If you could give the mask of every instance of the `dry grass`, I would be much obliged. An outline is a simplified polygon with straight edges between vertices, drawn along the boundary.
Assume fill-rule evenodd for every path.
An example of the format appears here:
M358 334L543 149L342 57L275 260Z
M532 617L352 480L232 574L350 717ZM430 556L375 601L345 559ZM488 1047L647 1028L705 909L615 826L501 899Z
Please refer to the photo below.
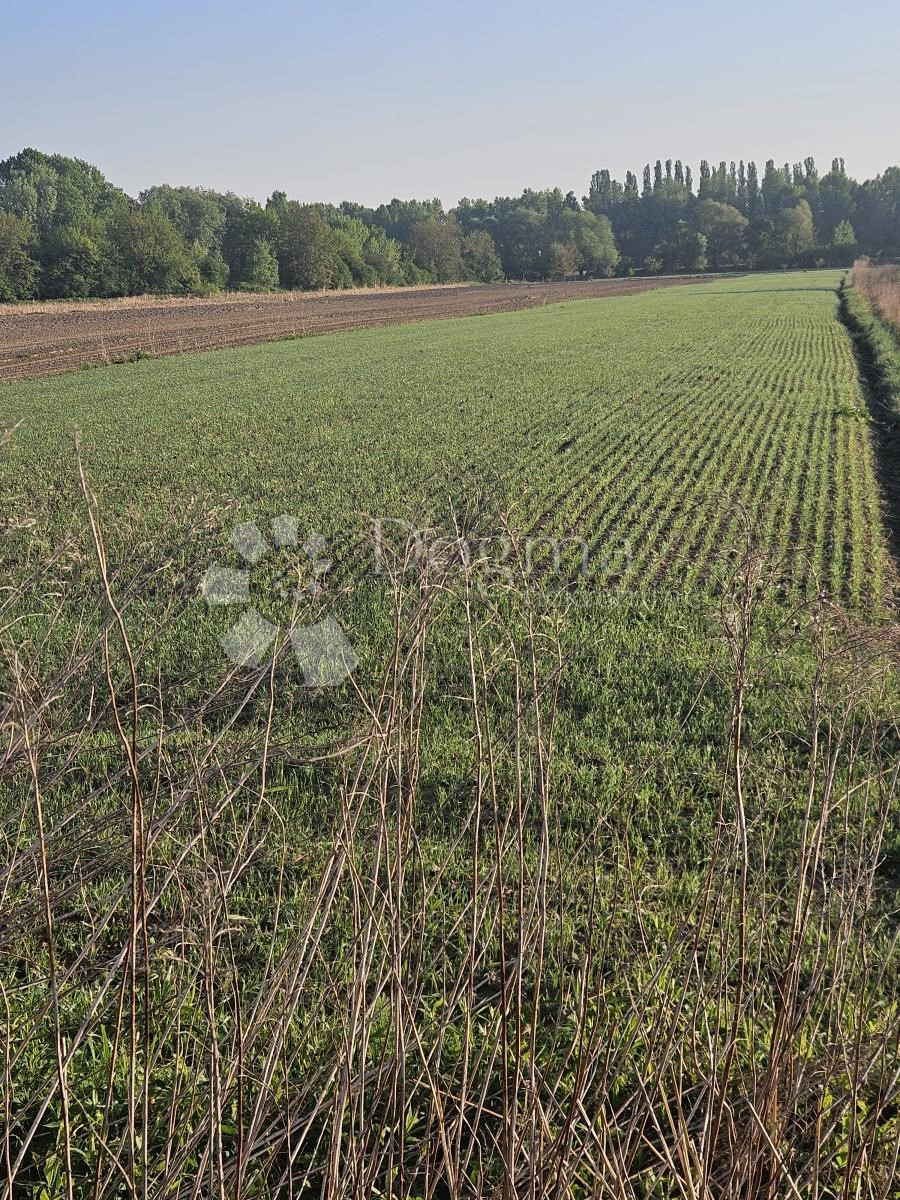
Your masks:
M851 277L852 285L868 298L881 315L900 330L900 266L892 265L872 266L864 262L856 262L852 268Z
M253 292L225 291L205 296L167 296L147 294L104 299L48 300L0 305L0 318L19 315L84 312L95 313L124 311L149 308L189 308L197 306L209 307L224 304L257 304L261 301L271 304L291 304L307 300L312 296L323 297L345 297L447 290L475 286L468 283L453 283L441 284L430 283L421 285L398 286L385 285L344 289L322 289L314 292L304 291Z

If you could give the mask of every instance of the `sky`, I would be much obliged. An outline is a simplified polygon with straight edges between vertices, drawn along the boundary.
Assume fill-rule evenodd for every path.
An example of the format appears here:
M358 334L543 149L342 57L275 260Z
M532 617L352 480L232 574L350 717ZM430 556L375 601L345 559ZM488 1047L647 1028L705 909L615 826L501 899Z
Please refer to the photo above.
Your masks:
M380 203L393 197L487 197L554 185L584 195L593 170L606 166L618 177L657 159L681 158L696 171L700 158L797 161L812 153L823 171L837 155L860 180L900 161L900 4L895 0L754 0L753 5L718 1L581 0L430 3L390 0L306 3L187 0L0 0L4 72L0 98L0 160L27 146L87 159L132 195L155 183L200 185L264 199L276 188L304 201Z

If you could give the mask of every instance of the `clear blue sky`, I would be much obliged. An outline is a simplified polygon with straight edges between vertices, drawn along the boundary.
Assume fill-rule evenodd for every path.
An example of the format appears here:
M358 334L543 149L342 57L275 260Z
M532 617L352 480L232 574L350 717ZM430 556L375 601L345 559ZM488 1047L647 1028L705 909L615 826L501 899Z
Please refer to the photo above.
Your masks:
M553 185L585 193L592 170L607 165L619 176L657 158L681 157L696 169L700 157L792 161L812 153L823 169L839 154L859 179L900 161L900 4L895 0L757 0L749 5L718 1L580 0L431 3L394 0L308 4L268 0L240 4L225 0L67 0L8 0L0 9L4 64L0 118L0 159L28 145L88 159L131 194L154 183L199 184L263 198L278 187L303 200L380 202L393 196L488 196Z

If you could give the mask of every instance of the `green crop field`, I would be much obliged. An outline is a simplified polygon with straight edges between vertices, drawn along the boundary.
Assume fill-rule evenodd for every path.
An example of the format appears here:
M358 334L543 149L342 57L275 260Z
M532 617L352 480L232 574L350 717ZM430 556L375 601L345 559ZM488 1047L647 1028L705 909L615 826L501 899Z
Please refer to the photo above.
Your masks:
M840 271L741 277L501 315L396 326L96 369L0 387L0 445L3 829L0 1029L4 1152L22 1196L58 1196L69 1161L81 1196L161 1195L486 1197L885 1196L898 1168L898 655L887 460L839 308Z
M741 505L765 551L780 556L795 592L819 590L856 603L881 598L885 568L867 425L850 344L836 317L838 272L729 280L607 304L573 303L533 312L399 327L102 369L9 387L3 393L4 416L25 421L6 457L20 484L9 499L35 516L64 500L75 431L80 429L90 483L101 495L109 530L168 530L173 512L191 496L218 505L229 498L254 519L284 512L330 536L359 534L369 518L442 519L450 502L468 500L473 486L506 508L523 538L578 537L591 556L632 586L702 580L709 560L735 535Z

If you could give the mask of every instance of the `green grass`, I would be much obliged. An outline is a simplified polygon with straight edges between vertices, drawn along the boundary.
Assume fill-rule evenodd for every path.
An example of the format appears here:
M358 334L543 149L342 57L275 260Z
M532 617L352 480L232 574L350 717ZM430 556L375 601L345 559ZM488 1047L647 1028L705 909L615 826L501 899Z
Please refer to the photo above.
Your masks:
M0 599L5 694L2 905L14 916L0 940L1 1042L12 1047L3 1114L22 1195L62 1195L68 1157L77 1195L186 1194L193 1185L231 1195L588 1196L795 1195L888 1197L897 1132L897 646L870 417L838 306L836 271L728 280L511 314L394 327L103 368L0 389L1 420L23 422L0 453L7 586ZM209 609L199 587L209 565L243 566L228 537L236 522L268 523L283 513L327 539L331 566L316 589L306 555L272 546L251 571L251 602L276 625L338 619L360 662L350 681L308 689L289 648L256 670L231 668L218 642L240 610ZM428 554L390 579L372 544L373 517L428 528ZM87 509L102 530L115 615L105 602ZM95 508L83 496L74 449L76 432ZM484 559L462 569L457 531Z

